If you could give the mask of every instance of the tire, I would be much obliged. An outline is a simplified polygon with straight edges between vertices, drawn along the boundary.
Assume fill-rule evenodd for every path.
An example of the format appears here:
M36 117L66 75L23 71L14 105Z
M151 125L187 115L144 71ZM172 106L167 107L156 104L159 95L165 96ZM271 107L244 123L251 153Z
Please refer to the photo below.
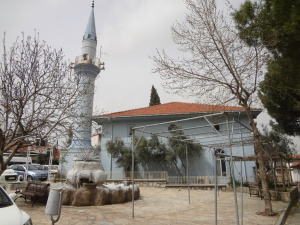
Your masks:
M23 181L24 179L23 175L19 175L18 178L19 181Z
M32 176L27 176L27 181L33 181L33 180Z

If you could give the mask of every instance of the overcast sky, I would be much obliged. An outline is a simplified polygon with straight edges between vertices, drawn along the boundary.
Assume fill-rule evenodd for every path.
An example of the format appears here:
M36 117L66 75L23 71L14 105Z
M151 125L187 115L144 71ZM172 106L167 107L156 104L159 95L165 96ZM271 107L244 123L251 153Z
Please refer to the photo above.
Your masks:
M158 75L151 72L154 67L153 62L149 57L156 55L156 50L165 49L167 53L174 56L178 55L176 47L172 41L170 29L171 25L184 20L186 9L184 0L95 0L95 18L98 43L97 57L100 58L100 45L102 49L101 60L105 62L105 71L102 71L96 80L96 88L94 102L94 111L114 112L149 106L150 92L153 84L157 90L162 103L177 101L196 103L196 98L185 99L180 96L168 94L162 87L162 81ZM66 58L74 62L76 56L81 53L81 42L87 24L91 9L92 0L0 0L0 38L3 39L3 33L6 32L6 42L9 47L23 31L27 35L34 35L35 30L39 33L40 39L44 40L52 47L57 49L62 48ZM268 123L269 119L264 112L259 118L258 124ZM244 0L230 0L234 6L239 6ZM220 9L224 4L224 0L219 0ZM1 55L3 51L1 43L0 51Z
M158 75L151 72L154 67L153 62L149 57L156 55L156 49L164 49L170 54L176 55L176 46L172 43L170 28L176 21L183 21L185 16L186 8L183 0L95 0L95 18L98 41L97 57L100 58L100 46L102 46L101 60L105 62L105 71L102 71L96 81L96 89L94 105L97 110L104 110L108 112L112 112L148 106L150 99L150 93L152 85L156 87L162 103L175 101L196 102L194 98L184 99L182 97L168 94L162 87L162 81ZM0 36L2 40L5 31L8 46L23 32L27 35L33 35L35 30L40 33L40 39L44 40L54 48L62 48L67 59L74 61L81 51L81 42L91 10L92 0L0 0ZM233 3L242 1L236 0Z

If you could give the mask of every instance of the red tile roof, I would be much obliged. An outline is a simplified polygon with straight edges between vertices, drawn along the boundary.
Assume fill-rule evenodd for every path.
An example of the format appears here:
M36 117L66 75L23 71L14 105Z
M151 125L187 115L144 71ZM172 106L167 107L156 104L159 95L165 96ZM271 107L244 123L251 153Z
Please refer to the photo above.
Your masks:
M202 104L190 103L176 102L172 102L170 103L162 104L158 105L141 108L124 111L95 116L93 117L111 117L116 116L114 117L120 116L118 117L125 116L130 116L151 115L157 115L178 114L182 114L205 113L215 113L225 111L240 111L245 109L242 107L230 106L210 105Z
M37 148L41 149L45 149L48 147L46 146L39 146L34 145L25 147L18 148L17 152L18 151L27 151L30 146L30 151L32 152L33 151ZM13 146L8 150L12 150L11 151L13 150L15 146Z
M300 154L295 154L297 155L294 155L290 158L296 159L300 159Z
M294 167L300 167L300 162L292 165L291 164L292 169Z

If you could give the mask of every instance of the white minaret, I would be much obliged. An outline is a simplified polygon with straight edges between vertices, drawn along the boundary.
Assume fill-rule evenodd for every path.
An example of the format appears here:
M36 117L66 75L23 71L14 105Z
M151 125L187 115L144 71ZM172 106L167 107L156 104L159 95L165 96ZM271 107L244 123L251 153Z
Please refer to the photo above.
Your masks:
M74 69L76 73L80 80L80 91L79 91L75 114L75 118L73 122L73 133L72 142L68 150L67 160L68 162L65 168L66 170L70 169L74 157L78 159L78 156L82 150L93 150L91 143L91 133L92 119L93 107L94 87L95 79L102 69L104 69L104 63L101 63L99 59L96 58L96 54L97 40L95 24L94 13L94 2L93 0L92 8L89 19L83 38L81 51L81 55L76 57Z

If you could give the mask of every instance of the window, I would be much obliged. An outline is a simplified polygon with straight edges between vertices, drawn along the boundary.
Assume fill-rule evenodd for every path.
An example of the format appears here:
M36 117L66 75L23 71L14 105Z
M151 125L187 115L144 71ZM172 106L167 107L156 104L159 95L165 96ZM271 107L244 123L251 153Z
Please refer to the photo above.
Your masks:
M220 125L213 125L215 130L219 131L220 129Z
M129 126L128 124L128 129L127 130L128 136L132 136L133 132L132 128L136 126L134 124L130 124Z
M217 156L216 164L217 172L217 176L227 176L226 168L225 157L226 156ZM225 151L222 149L218 149L217 148L216 153L221 154L225 154Z
M87 60L87 53L84 53L83 55L83 59L86 60Z

